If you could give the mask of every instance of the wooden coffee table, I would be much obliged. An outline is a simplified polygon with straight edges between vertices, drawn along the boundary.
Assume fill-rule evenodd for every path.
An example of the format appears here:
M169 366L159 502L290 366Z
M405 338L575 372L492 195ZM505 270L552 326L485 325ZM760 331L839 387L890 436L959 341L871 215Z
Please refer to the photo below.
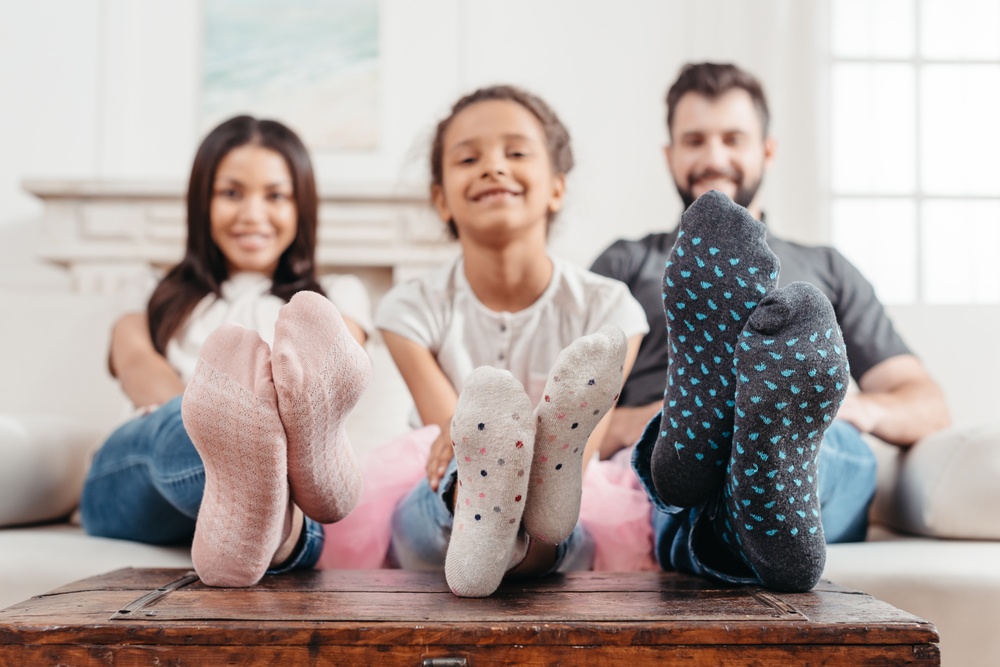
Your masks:
M0 665L97 665L170 664L447 666L522 665L707 665L730 664L789 665L940 665L939 636L932 624L867 595L824 582L807 594L776 594L757 587L728 586L676 573L584 573L504 583L497 593L486 599L455 598L440 574L393 571L312 571L269 577L248 590L204 587L190 571L163 569L124 569L77 582L0 611Z

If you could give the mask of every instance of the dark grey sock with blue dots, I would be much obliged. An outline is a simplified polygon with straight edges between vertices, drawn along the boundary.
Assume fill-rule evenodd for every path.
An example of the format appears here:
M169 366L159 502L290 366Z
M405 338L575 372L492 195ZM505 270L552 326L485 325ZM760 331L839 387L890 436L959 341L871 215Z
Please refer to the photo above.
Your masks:
M737 381L734 443L723 495L724 507L715 517L716 533L750 566L768 589L805 592L815 585L824 569L826 550L821 520L816 463L823 436L841 405L849 379L845 347L832 306L823 293L811 284L794 283L772 292L762 300L739 337L735 362Z
M766 227L725 195L712 190L698 199L682 216L679 235L665 267L663 297L668 337L668 372L660 432L651 460L653 484L662 501L680 507L691 507L706 501L721 489L732 440L735 384L733 361L736 341L751 312L776 283L780 263L765 243Z
M524 557L525 540L518 538L527 490L535 432L535 425L530 401L522 386L508 371L481 366L470 374L459 397L451 425L451 435L457 461L457 485L454 504L454 520L445 563L446 579L454 594L465 597L483 597L492 594L500 584L506 571Z

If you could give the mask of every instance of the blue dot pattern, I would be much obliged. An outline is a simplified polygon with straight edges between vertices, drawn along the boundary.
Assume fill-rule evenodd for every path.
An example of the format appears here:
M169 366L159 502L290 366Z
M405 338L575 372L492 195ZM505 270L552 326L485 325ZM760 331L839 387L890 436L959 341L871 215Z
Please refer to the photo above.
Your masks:
M733 360L737 339L751 312L776 283L779 263L764 241L766 231L763 225L723 194L713 191L701 196L684 214L677 240L664 269L663 303L668 334L668 367L663 413L651 463L654 486L663 501L679 507L692 507L705 501L720 490L733 434L734 395L736 388Z
M740 336L734 360L737 380L733 446L727 468L719 525L721 538L755 570L767 586L783 590L809 590L819 578L825 561L825 543L821 521L816 464L823 435L840 407L849 379L845 346L831 304L817 288L802 282L772 292L761 304Z

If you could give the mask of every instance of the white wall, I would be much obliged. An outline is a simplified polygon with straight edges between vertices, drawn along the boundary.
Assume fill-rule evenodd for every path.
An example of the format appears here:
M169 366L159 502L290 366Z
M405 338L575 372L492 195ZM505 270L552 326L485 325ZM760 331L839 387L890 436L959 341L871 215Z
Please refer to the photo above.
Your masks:
M822 127L824 3L787 0L506 0L496 3L455 0L381 0L381 148L368 154L315 154L319 179L326 184L425 184L426 147L433 127L457 96L483 84L510 82L527 86L547 99L562 116L573 136L578 165L570 179L568 205L551 242L556 253L586 265L614 238L631 237L674 225L681 208L663 163L665 89L686 60L732 60L759 74L769 95L779 156L767 180L767 209L777 232L812 243L827 239L824 165L826 161ZM47 309L46 301L22 298L23 293L66 293L68 282L63 272L33 259L43 239L38 221L41 206L19 188L22 178L134 178L183 181L201 132L198 121L200 75L201 7L197 0L162 2L125 0L0 0L0 296L13 296L12 302ZM986 384L954 366L949 323L961 314L925 310L901 313L900 328L933 368L940 369L958 416L986 413L990 403ZM0 334L13 323L52 321L32 312L0 320ZM0 407L22 397L0 395Z
M780 0L699 0L664 2L660 0L507 0L501 4L462 0L383 0L381 7L382 96L380 149L369 154L315 155L322 183L425 183L425 150L433 125L457 96L480 85L507 81L524 85L544 96L563 117L573 135L579 166L571 178L568 209L554 240L555 252L586 264L610 241L674 224L680 208L663 163L665 89L683 62L693 59L736 60L758 73L767 85L784 150L769 180L775 192L768 205L779 228L801 238L819 238L813 90L815 4ZM19 185L25 177L142 178L183 181L201 132L198 123L201 28L200 4L194 0L164 3L127 0L0 0L0 87L6 100L0 109L0 231L9 235L11 226L32 226L40 207ZM795 90L786 84L794 73Z

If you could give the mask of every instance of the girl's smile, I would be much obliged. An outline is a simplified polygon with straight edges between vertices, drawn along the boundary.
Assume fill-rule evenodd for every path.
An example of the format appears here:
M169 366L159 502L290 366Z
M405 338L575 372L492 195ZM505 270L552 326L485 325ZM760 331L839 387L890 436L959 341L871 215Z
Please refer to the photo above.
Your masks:
M464 109L453 118L444 135L442 157L442 183L432 189L432 196L442 221L454 221L461 239L472 240L470 236L490 243L527 232L545 234L549 215L561 209L565 177L554 173L541 123L530 111L518 103L507 100L489 100L476 103Z
M515 190L499 187L489 187L473 195L472 200L476 202L483 202L491 204L500 204L505 203L510 199L524 195L523 191L513 191Z

